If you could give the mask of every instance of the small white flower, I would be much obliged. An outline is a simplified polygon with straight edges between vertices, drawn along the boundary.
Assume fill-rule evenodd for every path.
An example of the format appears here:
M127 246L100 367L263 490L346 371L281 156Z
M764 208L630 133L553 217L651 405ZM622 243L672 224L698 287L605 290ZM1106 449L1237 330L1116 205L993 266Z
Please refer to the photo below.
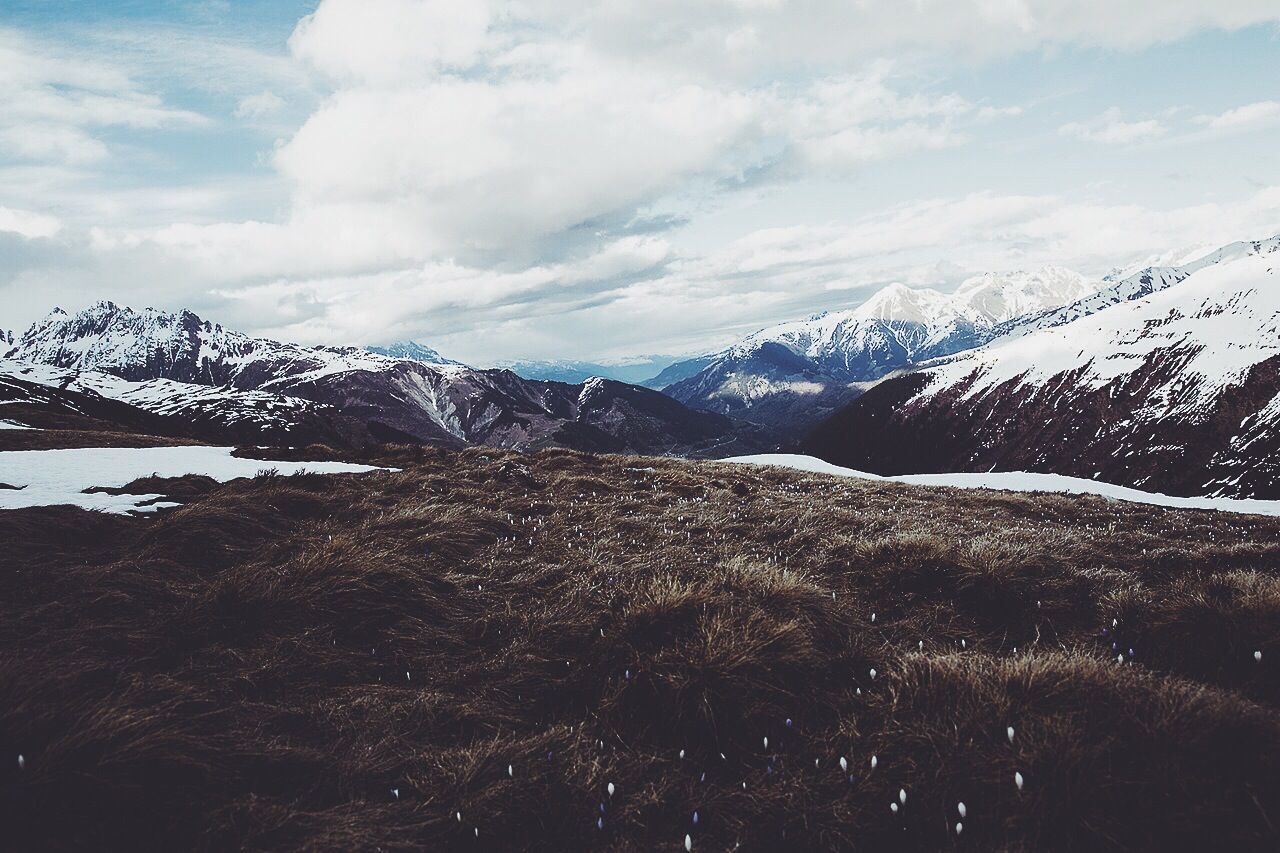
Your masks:
M457 813L456 811L456 816L457 822L461 823L462 821L462 816L460 811L458 811Z
M1253 657L1255 661L1260 662L1262 658L1262 654L1261 650L1257 650L1253 652Z
M907 798L907 793L904 788L900 788L899 795L899 800L901 804L905 805Z
M873 755L870 760L871 769L875 769L878 763L877 755Z
M513 766L509 764L508 769L508 773L509 777L513 778L514 775Z
M877 677L877 671L875 668L871 668L869 671L870 678L873 680Z
M767 735L766 736L764 737L763 738L763 747L766 751L768 748L769 743Z
M692 839L690 834L686 834L684 841L684 847L686 851L691 851L692 847Z
M958 813L961 818L965 818L967 815L967 810L965 805L962 801L957 804L957 809Z
M1006 733L1008 741L1012 743L1014 739L1015 731L1013 726L1008 726L1006 729Z
M1018 790L1022 791L1024 784L1024 779L1023 775L1019 772L1015 772L1015 782Z
M25 769L25 759L23 755L19 754L17 758L17 764L20 770Z
M839 762L842 772L847 772L848 768L848 763L846 758L843 755L839 760Z
M610 797L614 796L615 791L615 787L614 783L610 782L607 786L607 792Z
M899 805L895 802L891 802L890 807L892 812L896 814L899 810Z
M955 825L955 831L956 835L960 835L963 831L963 823L958 821Z
M685 757L685 751L686 750L682 749L679 752L679 757L682 761Z

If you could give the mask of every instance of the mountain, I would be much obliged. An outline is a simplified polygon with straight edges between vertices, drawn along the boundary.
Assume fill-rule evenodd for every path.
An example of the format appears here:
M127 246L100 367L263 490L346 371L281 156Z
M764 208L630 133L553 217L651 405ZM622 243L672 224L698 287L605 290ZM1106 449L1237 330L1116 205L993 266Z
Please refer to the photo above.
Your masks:
M0 347L7 346L11 346L14 342L14 335L12 331L7 330L0 328Z
M412 360L430 364L447 365L456 365L460 363L446 358L432 348L413 341L401 341L382 347L373 346L365 348L370 352L392 358Z
M336 409L308 400L268 392L189 384L167 379L132 381L102 372L75 370L0 358L0 407L20 404L42 411L42 418L56 412L84 415L102 421L120 424L126 430L173 437L184 437L222 443L296 445L319 443L341 446L362 446L379 441L410 438L341 415Z
M652 387L646 380L653 377L655 373L673 362L673 357L647 356L628 360L621 363L612 364L575 360L531 360L501 362L496 367L507 369L526 379L577 384L596 377Z
M1169 494L1280 498L1280 243L1278 239L1229 245L1181 267L1148 269L1066 307L1016 322L986 346L883 382L818 427L806 442L807 451L836 464L886 474L1024 470L1087 477Z
M139 312L104 301L74 315L57 309L17 339L6 355L13 360L53 366L80 373L104 374L137 383L172 382L129 393L156 407L182 394L198 400L212 387L224 393L247 391L314 403L363 425L371 434L450 445L483 444L519 449L556 445L620 452L693 454L737 452L760 443L725 416L691 410L654 391L610 382L574 385L526 380L506 370L478 370L454 363L434 363L383 355L353 347L308 347L250 337L206 321L189 311L171 314L149 309ZM228 397L252 408L267 405L232 393Z
M654 381L664 392L693 407L729 414L794 433L808 429L837 407L860 395L867 383L931 358L954 353L986 343L995 328L1024 316L1069 303L1096 289L1097 283L1061 267L1048 267L1037 272L990 273L968 279L952 294L893 283L851 311L829 312L767 328L716 354L676 363ZM777 348L787 349L795 358L782 357Z

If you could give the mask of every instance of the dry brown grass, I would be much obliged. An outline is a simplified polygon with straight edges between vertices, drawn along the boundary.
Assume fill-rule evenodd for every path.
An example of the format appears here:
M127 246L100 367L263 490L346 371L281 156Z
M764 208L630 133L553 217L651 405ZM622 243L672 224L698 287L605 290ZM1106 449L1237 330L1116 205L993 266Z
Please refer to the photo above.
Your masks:
M191 503L155 518L107 517L65 508L0 512L0 822L12 849L680 849L688 832L696 850L856 849L1090 850L1275 849L1280 808L1280 522L1236 516L1165 511L1092 499L928 490L734 466L546 451L537 455L397 448L379 458L406 471L346 477L261 477L220 486L190 478L169 487ZM955 835L957 801L967 804L963 835Z

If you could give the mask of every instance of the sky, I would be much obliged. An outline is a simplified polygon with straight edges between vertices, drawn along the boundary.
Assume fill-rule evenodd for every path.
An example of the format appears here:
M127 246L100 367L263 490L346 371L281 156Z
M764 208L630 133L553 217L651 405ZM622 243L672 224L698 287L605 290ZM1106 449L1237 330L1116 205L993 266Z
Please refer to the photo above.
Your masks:
M969 275L1059 265L1099 278L1117 269L1280 232L1280 4L1267 0L604 0L6 0L0 7L0 328L20 331L56 306L75 311L99 300L196 313L248 333L311 344L378 344L412 338L476 366L515 358L601 360L708 352L771 323L856 305L887 283L952 290Z

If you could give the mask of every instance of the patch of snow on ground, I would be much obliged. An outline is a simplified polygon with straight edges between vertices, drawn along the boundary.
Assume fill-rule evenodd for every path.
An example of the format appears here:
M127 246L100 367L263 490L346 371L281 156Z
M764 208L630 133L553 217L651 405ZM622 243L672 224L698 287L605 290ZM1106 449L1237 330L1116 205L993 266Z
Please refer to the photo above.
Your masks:
M0 430L29 430L33 428L13 421L0 419Z
M88 448L0 452L0 482L18 489L0 489L0 509L69 504L87 509L118 513L145 512L177 505L169 502L147 503L163 496L152 494L134 495L86 494L84 490L96 487L117 488L146 476L178 477L190 474L205 475L222 482L256 475L259 471L273 469L284 475L303 473L359 473L378 469L371 466L334 462L282 462L232 457L232 447L184 446L140 448Z
M962 473L907 475L886 477L837 466L810 456L794 454L761 454L724 459L724 462L782 467L814 473L923 486L939 486L1025 492L1040 492L1094 495L1116 500L1173 508L1212 510L1244 514L1280 516L1280 501L1202 497L1176 497L1085 479L1053 474L1018 472Z

